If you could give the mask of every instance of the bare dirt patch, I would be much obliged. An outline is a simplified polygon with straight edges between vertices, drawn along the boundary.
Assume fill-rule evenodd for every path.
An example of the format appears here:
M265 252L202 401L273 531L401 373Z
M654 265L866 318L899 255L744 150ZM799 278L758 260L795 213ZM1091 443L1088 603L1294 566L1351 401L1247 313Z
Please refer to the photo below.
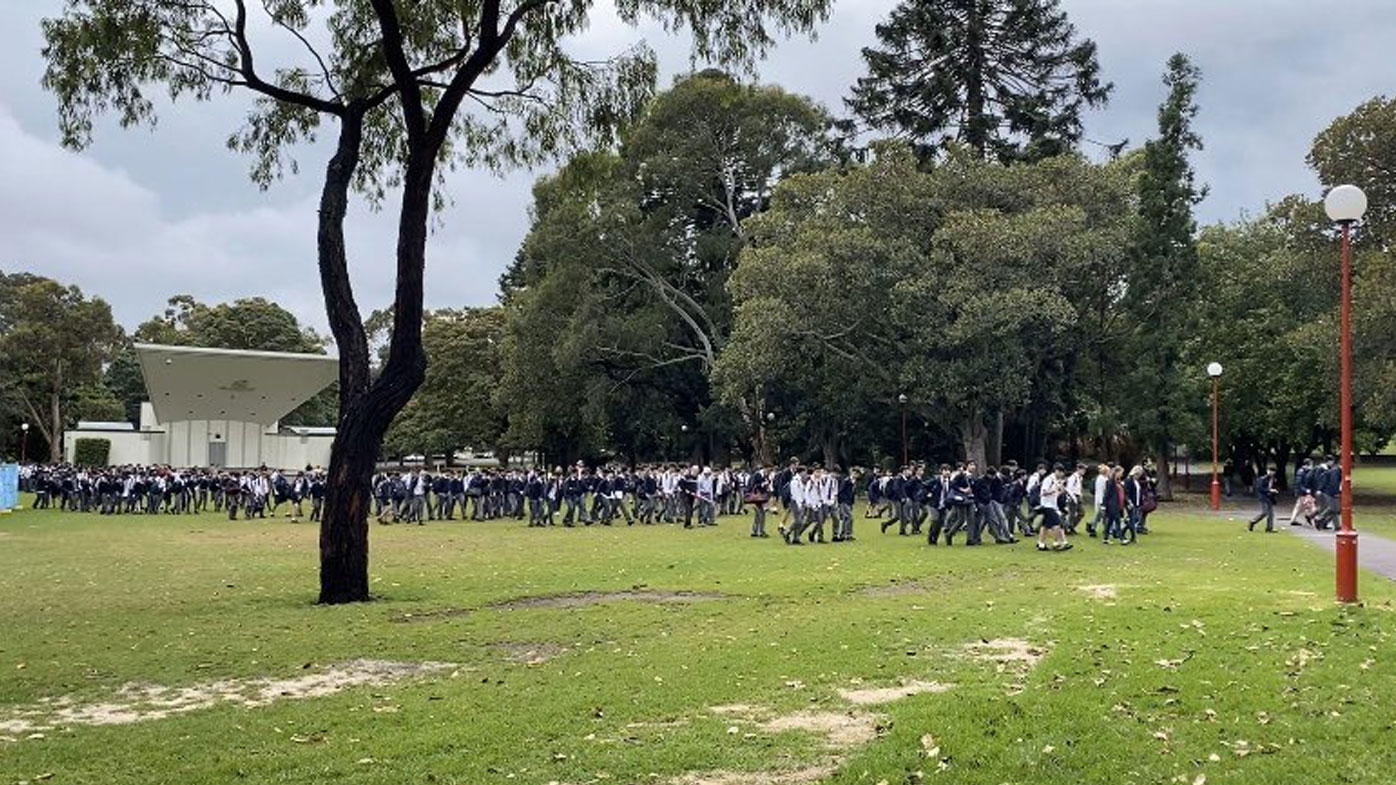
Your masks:
M829 747L846 748L865 745L877 737L877 721L874 715L856 710L842 712L807 710L775 718L758 724L761 730L773 733L800 731L822 736Z
M0 733L25 734L73 725L118 725L149 721L228 704L251 708L264 706L279 700L294 700L326 696L354 687L384 685L405 679L433 674L452 669L454 664L435 662L400 662L360 659L334 665L321 671L284 679L229 679L183 687L172 687L148 684L126 684L109 701L81 704L70 697L47 698L30 705L0 710Z
M1098 585L1081 585L1074 587L1088 595L1091 599L1102 600L1112 600L1118 598L1118 586L1111 584L1102 584Z
M507 661L529 665L539 665L567 652L567 648L559 644L544 642L533 643L521 642L504 642L497 645Z
M858 705L878 705L892 702L922 693L941 693L952 689L954 685L935 682L927 682L914 680L898 686L839 690L839 695L845 700Z
M977 660L995 663L999 671L1010 670L1029 671L1036 667L1047 653L1045 648L1036 646L1025 640L1014 638L1003 638L992 640L983 640L965 645L964 650L968 655Z
M634 601L665 604L719 600L726 597L722 593L674 590L631 589L618 591L588 591L527 597L493 603L486 607L505 610L540 608L575 608L616 601Z
M833 774L836 769L836 762L793 770L744 771L721 770L698 773L690 773L668 780L669 785L808 785L822 781Z

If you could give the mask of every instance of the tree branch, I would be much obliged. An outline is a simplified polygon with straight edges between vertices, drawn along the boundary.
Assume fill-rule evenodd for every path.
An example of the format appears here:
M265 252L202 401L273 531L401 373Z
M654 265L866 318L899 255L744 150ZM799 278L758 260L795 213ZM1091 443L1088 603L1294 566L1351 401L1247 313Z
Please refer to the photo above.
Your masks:
M406 58L401 26L393 0L371 0L378 20L385 58L401 96L400 100L409 140L422 140L426 129L426 121L422 101L421 89Z
M323 76L326 86L337 99L342 99L342 95L336 86L326 62L317 50L300 31L296 29L272 12L267 0L262 0L263 8L273 23L285 30L298 39L303 46L317 62Z
M239 70L246 82L247 87L277 100L312 109L319 112L340 116L344 114L344 107L339 103L285 88L265 81L256 73L251 46L246 34L247 14L245 0L235 0L237 12L233 24L233 37L239 52Z

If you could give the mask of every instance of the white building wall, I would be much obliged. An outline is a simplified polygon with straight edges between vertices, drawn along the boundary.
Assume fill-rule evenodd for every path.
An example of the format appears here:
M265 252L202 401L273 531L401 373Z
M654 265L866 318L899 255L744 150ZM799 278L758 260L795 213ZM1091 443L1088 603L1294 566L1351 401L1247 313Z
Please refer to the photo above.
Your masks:
M190 421L162 425L163 430L121 431L74 430L64 433L65 459L73 461L76 441L81 438L107 439L110 443L109 461L112 466L165 464L176 467L200 467L208 465L209 441L228 440L227 468L255 468L263 465L284 470L303 470L306 466L325 467L329 464L333 435L300 435L293 432L266 431L256 423L226 423L203 421Z

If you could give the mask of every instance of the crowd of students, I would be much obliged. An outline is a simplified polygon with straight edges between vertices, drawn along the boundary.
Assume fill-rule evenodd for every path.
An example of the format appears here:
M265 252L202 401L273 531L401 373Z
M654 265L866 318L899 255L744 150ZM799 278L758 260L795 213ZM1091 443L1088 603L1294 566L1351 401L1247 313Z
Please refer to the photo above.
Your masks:
M479 469L431 471L425 468L378 472L372 479L373 515L382 524L457 520L527 519L531 527L674 523L686 527L715 526L720 516L752 514L751 538L769 538L767 517L778 514L777 530L785 544L852 542L854 538L854 508L858 495L867 497L865 518L880 519L880 531L918 537L925 530L928 543L952 545L961 532L967 546L981 545L986 532L996 544L1013 544L1021 537L1036 537L1039 550L1066 550L1084 519L1089 499L1095 511L1085 529L1090 536L1129 545L1147 530L1147 515L1156 507L1152 477L1143 467L1097 466L1092 493L1087 495L1087 466L1039 465L1031 472L1012 463L982 469L974 462L932 469L918 462L894 472L804 465L793 459L786 467L722 468L673 465L589 468L580 462L570 469ZM320 519L326 488L322 471L285 472L266 469L239 471L131 466L89 470L68 466L26 466L21 468L21 488L35 494L35 507L107 514L191 514L212 510L233 518L276 517L283 504L291 521L305 517L304 502L310 501L310 521Z
M231 521L241 511L245 519L276 517L280 506L287 505L287 515L293 522L305 518L305 501L310 501L310 521L320 520L326 489L324 474L318 471L284 472L277 470L222 471L205 469L177 469L166 466L127 466L92 469L69 466L28 465L20 467L20 490L34 494L34 507L106 515L195 514L209 510L226 513Z

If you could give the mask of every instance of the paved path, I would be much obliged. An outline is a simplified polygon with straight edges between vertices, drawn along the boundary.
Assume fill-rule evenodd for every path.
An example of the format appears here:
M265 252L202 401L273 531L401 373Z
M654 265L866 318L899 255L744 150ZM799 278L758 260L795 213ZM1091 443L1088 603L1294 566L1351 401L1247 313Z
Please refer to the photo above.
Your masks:
M1358 559L1360 567L1384 576L1392 580L1396 580L1396 541L1373 534L1358 531ZM1292 534L1330 551L1336 551L1336 541L1334 532L1316 530L1305 527L1292 527L1285 524L1282 528Z
M1358 547L1359 567L1396 581L1396 540L1359 530ZM1331 552L1337 550L1334 532L1330 530L1317 530L1303 526L1289 526L1284 520L1289 510L1283 505L1276 507L1277 517L1276 528L1299 537ZM1212 516L1243 524L1258 511L1255 505L1243 506L1229 503L1217 512L1209 509L1187 510L1187 514Z

